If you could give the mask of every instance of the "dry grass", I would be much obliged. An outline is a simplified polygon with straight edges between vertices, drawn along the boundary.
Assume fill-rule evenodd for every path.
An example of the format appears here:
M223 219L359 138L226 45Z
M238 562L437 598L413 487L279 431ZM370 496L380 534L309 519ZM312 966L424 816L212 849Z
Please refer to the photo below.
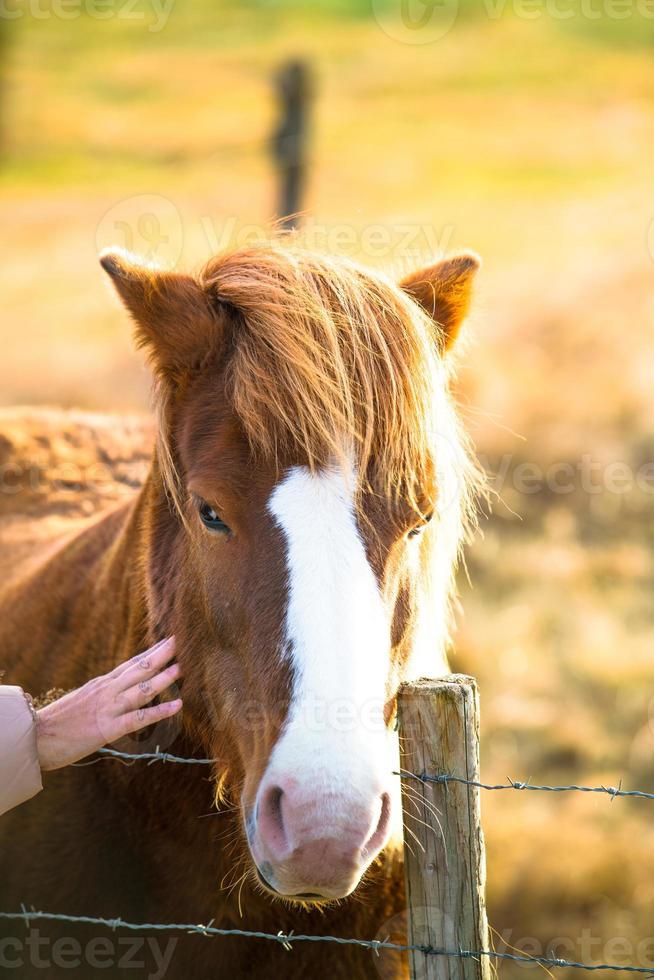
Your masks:
M618 459L635 468L652 458L653 268L648 246L654 130L654 83L650 52L624 30L601 34L598 25L463 18L441 42L423 47L398 44L385 36L371 18L255 6L248 15L229 9L212 18L210 6L179 1L167 29L149 36L139 24L19 22L7 66L9 142L0 184L5 235L0 246L0 401L74 404L94 408L142 408L147 402L147 377L132 349L125 319L102 282L95 251L112 241L148 250L152 227L135 223L143 211L159 217L162 257L194 264L209 256L232 219L240 226L267 221L273 209L274 185L262 147L273 123L269 73L283 57L301 50L315 63L318 93L308 208L322 228L316 243L338 249L338 226L347 226L339 249L373 264L404 269L442 248L475 247L486 259L473 341L467 354L461 389L477 445L496 471L509 453L513 464L577 464L585 454L604 466ZM654 541L651 490L584 492L521 492L510 479L469 558L472 587L462 583L464 609L455 666L478 675L483 699L485 776L654 787L652 689ZM652 803L588 797L542 797L503 793L485 797L492 921L514 946L530 935L545 945L558 936L573 940L563 954L654 963L651 925L653 838ZM363 233L381 225L389 243L372 251ZM603 942L583 947L584 927ZM134 233L131 243L116 220L126 220ZM404 226L416 236L407 256ZM138 201L138 195L162 195L167 201ZM504 977L522 972L503 965Z

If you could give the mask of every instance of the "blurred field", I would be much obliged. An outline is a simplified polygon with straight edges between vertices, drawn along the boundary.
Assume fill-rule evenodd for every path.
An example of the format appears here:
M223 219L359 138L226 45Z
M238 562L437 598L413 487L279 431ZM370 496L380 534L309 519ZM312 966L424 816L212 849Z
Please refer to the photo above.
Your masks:
M491 472L506 471L492 515L469 553L454 666L479 677L483 710L483 770L486 778L615 784L654 790L653 608L654 548L654 472L642 469L654 456L654 293L652 286L654 116L653 21L488 17L463 4L454 28L434 44L402 44L385 34L365 6L253 4L244 9L178 0L165 28L153 34L140 22L21 18L12 23L5 64L4 157L0 171L0 204L5 232L0 243L0 403L58 403L96 408L145 408L149 380L132 348L126 320L102 281L95 254L113 242L193 266L248 224L265 225L274 211L274 182L265 147L275 117L269 77L283 58L300 53L314 64L317 94L308 212L317 246L334 247L389 270L418 265L436 250L472 247L486 260L470 343L463 359L461 395L475 441ZM654 965L653 901L654 824L651 802L506 792L484 797L491 923L515 947L567 938L558 955ZM641 473L640 487L606 487L607 468L618 461ZM524 463L535 465L551 485L519 486ZM560 463L573 466L572 492L556 491ZM578 465L595 467L593 489L584 488ZM384 228L386 244L372 248L367 234ZM514 977L523 969L504 965L499 974Z

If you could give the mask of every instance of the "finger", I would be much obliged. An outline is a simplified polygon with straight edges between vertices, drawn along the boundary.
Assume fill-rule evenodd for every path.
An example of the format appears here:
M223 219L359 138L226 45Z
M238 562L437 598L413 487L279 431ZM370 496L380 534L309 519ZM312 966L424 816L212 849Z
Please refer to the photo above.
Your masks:
M163 692L181 676L181 669L179 664L173 663L152 678L144 677L132 687L121 693L119 700L123 705L127 704L133 709L147 704L156 696Z
M170 637L133 658L126 666L125 670L116 677L118 691L123 691L137 684L142 680L154 677L175 656L175 637Z
M148 670L154 663L163 666L174 654L175 637L171 636L159 641L149 648L136 654L131 658L120 665L112 672L115 679L123 676L129 671L138 668Z
M151 707L142 707L123 716L120 721L119 734L124 735L134 733L150 725L175 715L182 709L182 699L177 699L172 701L163 702Z
M166 644L173 640L173 637L168 637L159 641L148 649L141 651L123 662L117 665L111 673L112 678L117 678L140 661L144 657L153 655L161 649Z

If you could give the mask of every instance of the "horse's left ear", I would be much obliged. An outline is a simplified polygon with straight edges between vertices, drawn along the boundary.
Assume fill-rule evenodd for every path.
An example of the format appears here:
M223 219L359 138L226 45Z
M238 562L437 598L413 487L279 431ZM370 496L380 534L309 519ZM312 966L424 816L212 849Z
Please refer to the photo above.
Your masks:
M443 334L443 348L446 352L454 344L461 326L469 309L474 277L481 265L481 260L473 253L464 253L441 261L416 273L409 275L400 282L400 287L416 301L441 329Z
M156 374L166 380L177 382L206 354L208 347L220 339L220 324L200 283L191 275L158 269L120 249L108 249L100 254L100 263L110 277L119 296L134 320L137 345L145 349Z

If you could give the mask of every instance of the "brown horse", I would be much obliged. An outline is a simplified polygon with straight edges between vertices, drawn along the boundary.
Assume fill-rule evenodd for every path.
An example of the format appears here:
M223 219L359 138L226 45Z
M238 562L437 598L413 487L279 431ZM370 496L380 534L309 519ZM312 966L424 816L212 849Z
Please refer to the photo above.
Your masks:
M158 423L155 449L145 422L41 411L0 415L0 661L6 679L36 694L50 688L70 689L168 634L175 634L182 671L182 722L156 726L145 747L216 760L212 766L123 764L106 759L46 776L44 793L1 820L0 910L16 910L22 902L43 910L157 922L207 922L226 927L375 938L393 930L404 907L394 729L395 695L402 680L443 672L453 571L471 507L471 467L450 391L450 350L468 306L477 259L469 254L445 260L395 285L346 261L313 256L277 241L214 258L198 277L149 269L117 250L100 259L136 324L136 336L155 370ZM266 941L183 936L175 943L169 977L398 977L404 969L396 957L330 944L297 944L291 953ZM99 930L50 924L40 937L73 936L86 944ZM22 945L22 977L46 976ZM97 975L85 945L77 976ZM98 976L123 975L117 956ZM52 959L47 976L72 975Z

